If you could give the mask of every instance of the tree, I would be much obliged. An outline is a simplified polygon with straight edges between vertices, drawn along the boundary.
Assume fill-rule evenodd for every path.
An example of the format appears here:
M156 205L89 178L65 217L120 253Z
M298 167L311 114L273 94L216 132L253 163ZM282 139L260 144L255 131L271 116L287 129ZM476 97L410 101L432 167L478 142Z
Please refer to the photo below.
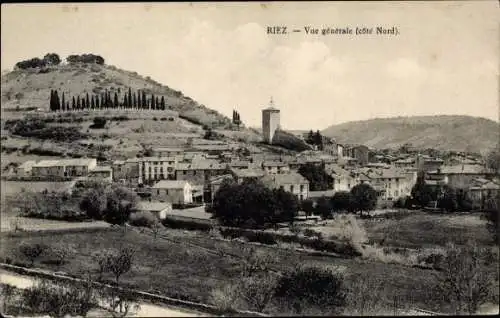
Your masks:
M485 213L485 217L487 221L487 228L493 236L494 241L498 244L499 215L500 211L500 193L497 192L496 194L490 195L485 199L484 207Z
M317 145L320 150L324 149L323 148L323 138L318 129L314 135L314 144Z
M96 108L95 97L96 96L92 95L91 100L91 109L95 109Z
M423 172L419 172L416 182L412 189L411 193L412 199L413 199L422 207L424 207L428 205L428 203L434 199L434 195L430 186L425 183L425 173Z
M295 268L287 271L278 279L275 293L275 297L285 302L290 304L297 314L301 314L307 308L311 307L325 309L328 314L337 314L341 313L346 303L346 290L343 283L344 279L343 275L326 268L302 266L298 266Z
M151 108L152 110L156 110L156 100L154 94L152 94L151 97Z
M61 110L64 111L65 109L66 103L65 99L65 95L63 91L62 95L61 104Z
M307 163L301 166L298 171L301 175L309 181L309 185L310 191L324 191L330 188L333 181L333 178L325 172L324 168L311 163Z
M83 197L80 203L80 209L85 212L87 216L93 219L98 220L103 220L107 203L106 194L103 189L89 189Z
M132 94L130 86L128 90L127 105L125 105L129 107L127 108L132 108ZM135 98L135 93L134 96Z
M322 216L323 219L330 218L331 218L332 214L332 209L331 202L327 197L323 196L319 198L315 209L317 214Z
M119 104L118 95L116 91L114 94L113 106L114 108L118 108L119 106Z
M280 188L278 189L273 189L272 192L273 197L275 206L274 210L274 214L271 223L276 224L282 222L288 222L293 223L295 217L297 216L299 208L299 203L297 198L295 195Z
M34 261L46 250L46 246L42 244L38 243L33 244L25 243L19 246L19 250L26 258L30 260L32 266L34 265Z
M135 252L133 249L121 247L117 252L113 252L108 255L107 268L115 277L116 283L119 284L119 279L123 274L127 273L131 269Z
M331 199L332 209L337 212L340 211L348 211L350 210L351 202L351 193L346 191L339 191L334 193L333 197Z
M165 110L166 108L164 95L163 97L162 95L160 103L161 107L161 110Z
M10 303L13 296L16 295L16 290L15 286L8 284L2 284L1 289L1 293L3 296L3 308L2 308L4 313L8 312L8 307Z
M486 167L491 170L497 174L500 174L500 145L497 145L494 149L490 150L486 155L484 159Z
M455 212L458 208L456 189L453 188L449 186L445 185L444 187L443 185L443 194L438 198L437 203L437 207L448 212Z
M51 89L50 96L49 108L51 111L55 111L56 110L55 107L55 103L54 90Z
M129 108L130 108L128 99L126 93L124 96L123 104L124 108L128 109Z
M245 181L241 184L235 184L230 181L225 180L215 195L213 204L214 216L217 219L223 224L228 226L247 227L261 227L265 224L276 222L275 212L276 213L277 204L272 191L266 187L259 181L249 180Z
M99 99L99 95L95 95L95 103L96 109L100 109L101 108L101 104Z
M311 130L310 130L307 137L306 142L309 144L315 144L314 136L314 132Z
M131 191L126 188L117 186L112 188L107 197L106 210L104 217L104 221L114 224L123 225L129 218L132 211L136 209L138 198L137 194Z
M142 105L141 105L143 109L146 109L147 107L147 101L146 92L144 91L142 91L142 97L141 99Z
M85 104L85 108L88 109L90 108L90 102L89 95L90 94L86 93Z
M355 186L351 189L352 207L354 211L360 211L361 213L364 211L370 211L374 209L376 205L377 201L377 196L376 192L370 185L363 183L364 184L359 184Z
M307 216L311 216L314 211L314 202L310 199L306 199L301 202L301 210L305 212Z
M80 102L80 98L81 97L77 96L77 101L76 105L78 110L81 110L82 109L81 100Z
M59 242L50 246L50 250L52 254L56 257L57 265L59 266L65 263L66 260L73 255L76 251L73 245L64 243L63 242Z
M137 96L135 92L134 91L133 98L133 108L137 108L138 103L137 100Z
M58 93L57 91L54 91L54 109L57 111L61 109L61 105Z
M476 313L480 305L488 301L492 291L491 288L494 279L492 274L486 265L482 256L486 252L474 244L469 242L464 246L459 247L453 244L448 244L446 248L446 255L441 265L442 271L437 277L437 289L441 294L445 295L446 299L451 302L456 311L456 314L467 314L471 315Z
M154 97L156 98L155 100L156 110L160 110L161 108L159 100L159 97L158 96Z

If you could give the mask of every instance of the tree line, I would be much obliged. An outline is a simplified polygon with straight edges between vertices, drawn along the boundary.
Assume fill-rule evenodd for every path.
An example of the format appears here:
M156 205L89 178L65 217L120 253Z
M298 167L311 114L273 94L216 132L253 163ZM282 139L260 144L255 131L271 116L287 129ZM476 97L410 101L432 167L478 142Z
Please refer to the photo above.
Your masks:
M61 111L107 109L140 109L163 110L167 109L164 96L159 97L152 94L148 97L145 91L138 91L133 93L130 87L128 91L120 97L116 91L114 94L107 90L100 94L91 94L87 93L82 96L77 96L67 97L63 91L60 99L58 90L51 90L49 104L49 109L52 111Z
M238 126L238 128L241 124L242 123L239 112L235 110L233 110L232 121L232 123Z
M37 57L17 62L15 66L16 69L21 69L38 68L48 66L52 66L59 65L62 61L59 55L55 53L48 53L41 59ZM80 63L90 63L103 65L105 61L103 57L99 55L91 54L83 54L79 55L71 55L66 58L66 60L69 64Z

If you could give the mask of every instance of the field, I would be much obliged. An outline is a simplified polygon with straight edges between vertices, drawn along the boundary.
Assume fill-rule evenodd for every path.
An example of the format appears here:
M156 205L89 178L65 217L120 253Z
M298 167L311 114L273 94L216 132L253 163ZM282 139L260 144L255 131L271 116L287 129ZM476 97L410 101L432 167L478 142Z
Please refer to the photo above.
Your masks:
M468 240L472 240L481 245L491 246L493 243L491 236L486 229L486 221L481 218L480 214L436 214L421 212L414 213L399 220L383 219L382 220L372 219L363 220L362 223L367 233L370 240L379 243L383 241L383 245L412 248L418 248L443 246L448 242L452 242L458 244L465 244Z
M239 278L242 262L240 258L248 253L241 243L208 239L206 234L168 229L162 233L163 238L154 239L149 235L136 232L132 230L90 233L59 233L48 235L32 234L28 236L13 236L2 235L1 256L12 258L14 262L24 261L15 248L22 242L42 242L49 245L63 241L74 246L78 252L76 256L60 268L50 263L50 257L45 256L35 262L36 267L62 271L83 277L90 271L94 278L97 274L96 266L92 258L92 253L105 249L129 246L136 250L136 261L132 271L121 278L122 284L148 291L152 291L175 297L204 302L209 302L210 291ZM293 251L279 250L267 247L259 247L258 251L272 256L274 260L273 268L283 269L296 263L313 264L324 266L340 266L345 272L348 286L358 279L376 280L382 282L388 306L392 301L394 295L419 308L435 309L443 309L438 299L429 294L436 274L432 271L391 264L384 264L366 260L335 258L320 256L312 256Z

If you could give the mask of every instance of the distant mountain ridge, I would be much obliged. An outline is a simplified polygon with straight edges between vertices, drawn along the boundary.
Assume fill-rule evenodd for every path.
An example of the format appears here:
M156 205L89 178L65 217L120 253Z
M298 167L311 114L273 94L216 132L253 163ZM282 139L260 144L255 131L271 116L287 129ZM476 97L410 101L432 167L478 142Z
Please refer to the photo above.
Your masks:
M490 119L461 115L440 115L436 116L420 116L381 118L359 121L355 121L331 126L323 130L322 134L335 139L340 143L359 143L375 148L397 148L408 142L416 148L434 148L440 150L467 151L481 153L495 147L500 142L500 124Z

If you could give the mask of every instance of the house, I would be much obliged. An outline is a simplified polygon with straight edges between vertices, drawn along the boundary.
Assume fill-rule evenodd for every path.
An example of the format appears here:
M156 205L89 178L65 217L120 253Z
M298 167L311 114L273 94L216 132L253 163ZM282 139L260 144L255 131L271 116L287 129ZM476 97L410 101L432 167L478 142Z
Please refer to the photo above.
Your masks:
M288 172L290 173L276 174L271 174L265 175L262 179L264 184L272 189L276 188L280 188L295 195L299 200L303 200L308 198L309 192L309 181L299 174L295 172Z
M325 172L332 178L332 185L329 187L336 192L339 191L350 191L355 185L359 183L359 180L357 179L355 174L337 165L333 165L325 168Z
M411 194L411 190L413 186L413 180L408 178L408 177L403 171L393 168L388 169L369 169L365 174L369 179L368 183L378 190L378 195L380 199L392 201L402 196L408 196Z
M15 174L19 177L28 177L32 175L32 168L36 163L37 162L33 160L29 160L16 167L15 170Z
M139 158L131 158L124 161L122 160L117 160L112 163L112 169L113 181L119 181L123 182L128 181L135 183L138 183L139 179Z
M94 169L97 165L97 160L94 158L80 158L76 159L48 160L43 160L33 165L32 166L32 175L35 177L47 177L49 178L54 177L58 177L62 178L67 177L74 177L87 176L89 172Z
M213 202L215 195L221 186L224 181L232 181L234 180L233 175L229 174L225 174L225 175L211 177L209 181L207 186L206 197L210 197L210 202Z
M152 155L155 157L171 157L182 156L184 153L184 149L182 148L159 147L157 148L153 148L152 151Z
M244 169L240 169L232 168L231 170L230 168L230 173L233 177L236 182L240 184L241 183L246 180L252 179L255 180L261 179L264 175L266 175L265 171L262 169L254 168Z
M434 171L438 169L442 166L444 162L442 159L436 158L431 157L427 155L423 155L419 154L416 158L415 163L415 167L420 171L428 172L430 171Z
M149 181L163 180L167 179L171 180L175 178L176 161L176 157L144 157L138 159L138 174L139 172L138 182L139 184L148 182Z
M342 144L337 143L337 154L338 158L342 158L344 155L344 151L343 153L344 147Z
M415 158L407 158L403 159L399 159L393 162L394 166L397 168L411 168L415 167Z
M191 184L187 181L183 180L161 180L152 186L151 191L151 198L158 201L163 202L169 202L173 204L189 204L193 202L193 188Z
M477 210L483 210L491 208L491 202L497 202L500 195L500 185L496 182L489 180L481 178L473 179L472 186L468 189L467 196L471 201L472 205L472 209ZM499 206L496 206L497 211Z
M356 159L358 163L362 166L366 165L369 161L369 152L370 152L368 147L364 145L344 145L343 153L343 157L351 157Z
M268 174L277 174L286 173L290 171L288 164L278 161L264 161L262 164L262 169Z
M227 165L219 163L213 160L206 160L202 161L198 161L190 163L178 163L176 167L175 174L175 180L188 180L191 184L202 185L209 181L210 177L221 175L227 173Z
M162 220L166 218L166 216L172 212L172 205L170 202L150 201L140 201L137 205L137 206L136 210L140 212L149 212L156 216L159 220Z
M432 179L437 179L442 180L443 183L455 188L462 189L467 189L470 185L474 179L481 178L486 178L493 176L493 173L486 170L483 166L479 165L468 165L460 164L462 165L444 166L434 171L427 172L427 178Z
M225 152L232 152L234 149L234 147L228 144L208 144L204 145L200 144L201 145L192 145L191 150L197 151L205 153L212 155L220 155Z
M243 169L247 169L250 167L250 163L249 161L239 160L234 160L229 163L229 167L232 168Z
M90 171L88 175L88 179L99 180L108 182L112 182L113 180L113 171L112 167L108 166L98 166L91 171Z

